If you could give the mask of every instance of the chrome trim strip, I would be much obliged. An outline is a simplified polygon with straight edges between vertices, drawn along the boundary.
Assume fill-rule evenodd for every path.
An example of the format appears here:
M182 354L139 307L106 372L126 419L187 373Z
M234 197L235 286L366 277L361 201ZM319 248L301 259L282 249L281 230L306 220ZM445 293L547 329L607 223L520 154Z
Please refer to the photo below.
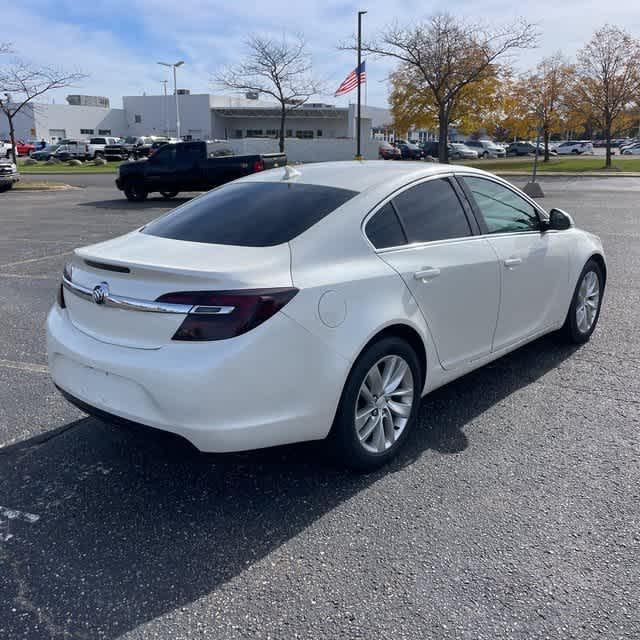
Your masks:
M143 312L181 314L196 313L205 315L224 315L232 313L236 307L226 306L210 306L170 303L144 300L114 295L110 293L104 297L104 306L126 310ZM63 275L62 280L63 287L68 291L86 300L93 302L93 290L72 282Z

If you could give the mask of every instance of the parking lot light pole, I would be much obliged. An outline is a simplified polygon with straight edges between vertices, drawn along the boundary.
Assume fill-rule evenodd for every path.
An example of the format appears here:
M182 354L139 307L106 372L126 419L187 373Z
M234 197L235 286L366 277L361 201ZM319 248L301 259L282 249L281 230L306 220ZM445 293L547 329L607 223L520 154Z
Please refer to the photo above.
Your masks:
M357 109L356 156L355 160L362 160L361 149L361 80L360 82L361 74L360 75L362 59L361 61L361 48L362 26L362 16L368 12L366 11L358 11L358 23L357 46L357 65L356 69L357 81Z
M176 69L184 64L184 61L179 61L175 63L158 62L158 64L166 67L173 68L174 93L175 97L176 109L176 122L177 138L180 139L180 123L179 102L177 88L177 78Z

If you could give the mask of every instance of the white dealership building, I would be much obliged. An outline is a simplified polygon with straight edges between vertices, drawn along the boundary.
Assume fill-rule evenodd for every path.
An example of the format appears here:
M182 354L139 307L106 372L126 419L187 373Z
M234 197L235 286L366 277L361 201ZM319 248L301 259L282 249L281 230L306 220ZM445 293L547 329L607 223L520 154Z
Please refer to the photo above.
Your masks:
M71 96L75 104L42 104L28 105L15 117L16 136L23 140L42 140L54 142L64 138L84 138L101 135L125 136L156 135L177 136L175 95L123 96L123 108L109 108L87 105L87 100L78 101L79 96ZM279 105L252 97L241 98L221 95L183 93L177 96L181 123L181 137L187 140L265 138L276 138L280 123ZM340 107L322 103L308 103L289 111L285 125L287 137L301 139L354 139L356 132L356 106ZM371 139L372 128L391 120L386 109L362 108L362 140ZM0 121L0 138L8 137L8 122Z

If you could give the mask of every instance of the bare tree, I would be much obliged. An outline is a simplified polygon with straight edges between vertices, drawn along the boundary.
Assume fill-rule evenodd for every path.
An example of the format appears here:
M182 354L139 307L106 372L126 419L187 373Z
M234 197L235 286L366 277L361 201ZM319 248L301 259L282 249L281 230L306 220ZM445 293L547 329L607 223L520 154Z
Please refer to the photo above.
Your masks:
M611 25L606 25L594 33L592 39L577 53L577 69L576 80L572 87L569 102L572 110L590 120L602 131L606 140L606 167L611 168L611 139L615 130L624 124L625 116L633 106L640 102L640 40L634 38L621 28Z
M536 127L542 134L544 142L544 161L549 162L549 145L550 135L560 130L563 123L566 93L571 84L574 72L573 68L559 52L542 60L535 70L523 77L520 83L521 89L518 93L521 100L531 110L531 114L535 121Z
M216 77L215 82L224 88L261 93L273 97L280 105L279 149L284 152L285 125L287 114L305 103L313 96L321 92L321 83L313 77L311 60L302 36L297 36L292 43L286 39L276 40L252 34L246 41L247 56L243 62L228 67Z
M21 60L16 60L6 66L0 67L0 109L8 119L11 139L13 161L16 162L14 118L24 107L36 98L52 90L73 86L74 83L87 77L86 75L78 72L71 73L51 67L37 67Z
M364 52L397 60L404 69L419 82L420 90L426 93L428 101L432 103L437 114L439 134L439 160L444 163L448 162L447 143L450 119L459 98L469 87L493 77L498 71L497 62L513 51L535 46L538 37L533 25L521 20L509 25L493 29L471 24L445 13L435 15L424 22L404 27L396 25L390 26L371 42L365 42L362 48ZM356 50L356 42L339 45L340 49Z

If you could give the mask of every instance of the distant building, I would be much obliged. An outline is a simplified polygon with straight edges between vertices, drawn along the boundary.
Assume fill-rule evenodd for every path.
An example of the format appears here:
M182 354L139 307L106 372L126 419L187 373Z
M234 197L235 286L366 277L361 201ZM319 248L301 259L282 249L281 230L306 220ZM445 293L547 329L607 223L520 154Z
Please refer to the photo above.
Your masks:
M122 109L110 109L107 97L71 95L67 97L68 104L28 104L14 120L18 139L42 139L53 142L66 138L84 139L101 135L123 136L160 135L177 136L175 95L158 95L124 96ZM254 92L240 98L227 95L194 94L182 89L177 96L179 102L182 139L190 140L256 138L277 138L280 126L280 109L278 103L260 100ZM356 106L340 107L323 103L306 103L290 110L287 115L285 137L305 139L352 139L356 137ZM361 135L366 140L371 138L373 128L391 120L388 110L362 106ZM8 124L0 118L0 138L8 136Z

